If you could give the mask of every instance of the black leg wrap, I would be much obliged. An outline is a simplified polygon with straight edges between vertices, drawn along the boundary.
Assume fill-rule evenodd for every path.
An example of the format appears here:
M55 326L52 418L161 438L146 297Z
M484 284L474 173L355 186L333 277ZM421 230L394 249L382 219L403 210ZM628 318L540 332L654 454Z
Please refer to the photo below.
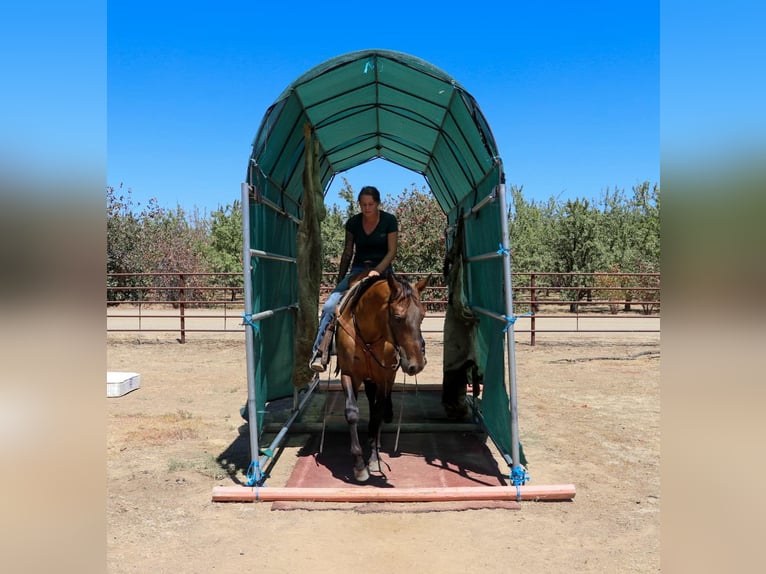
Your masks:
M385 404L383 418L384 423L391 423L393 419L393 412L392 395L388 394L385 398Z
M461 419L467 414L468 410L465 402L466 390L466 386L468 382L468 371L470 363L458 369L448 371L444 371L443 377L442 396L442 405L444 406L445 412L450 419Z

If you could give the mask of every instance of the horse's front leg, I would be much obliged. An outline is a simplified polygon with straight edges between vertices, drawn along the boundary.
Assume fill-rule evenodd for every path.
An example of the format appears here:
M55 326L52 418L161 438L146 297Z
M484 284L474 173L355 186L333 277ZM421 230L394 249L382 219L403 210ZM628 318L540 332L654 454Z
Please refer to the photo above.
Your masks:
M364 461L363 453L358 434L357 427L359 419L359 409L357 401L357 393L354 387L350 376L345 374L341 374L341 383L345 396L345 418L349 426L351 441L351 452L353 459L353 467L355 481L364 482L369 479L369 472Z
M368 433L370 448L370 455L368 463L368 467L371 472L382 472L380 456L382 424L386 415L388 400L390 397L385 397L381 387L371 381L365 381L365 388L369 403L370 417L368 429Z

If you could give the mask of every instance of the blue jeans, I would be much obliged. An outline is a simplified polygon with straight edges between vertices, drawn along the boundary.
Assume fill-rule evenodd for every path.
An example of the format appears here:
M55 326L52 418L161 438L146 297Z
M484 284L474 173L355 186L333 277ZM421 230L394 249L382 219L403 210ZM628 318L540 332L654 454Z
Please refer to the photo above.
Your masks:
M357 267L352 267L348 273L338 284L325 302L323 306L318 328L318 332L312 350L312 356L317 352L328 326L334 317L336 308L345 293L349 288L349 283L351 278L367 269L364 265ZM380 275L384 275L391 272L391 268L389 267Z

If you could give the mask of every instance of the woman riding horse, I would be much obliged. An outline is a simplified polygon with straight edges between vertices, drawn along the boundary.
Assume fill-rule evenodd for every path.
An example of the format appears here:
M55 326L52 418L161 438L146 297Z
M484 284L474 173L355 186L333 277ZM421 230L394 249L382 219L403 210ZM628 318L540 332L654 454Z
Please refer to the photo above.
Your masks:
M391 266L397 251L398 223L396 216L380 209L380 191L372 186L365 186L360 190L357 200L362 212L349 218L345 225L345 244L340 263L337 285L324 304L309 366L315 372L325 372L329 357L329 350L333 335L336 308L343 295L349 288L351 279L365 271L369 271L368 276L392 274Z
M426 314L420 296L431 277L420 280L413 286L403 279L388 274L384 277L379 276L369 277L356 284L341 304L337 321L339 326L337 336L337 364L345 400L345 417L349 427L355 480L361 482L368 480L370 470L380 471L381 423L391 421L393 414L391 397L396 374L399 369L411 377L420 373L426 365L425 346L421 331L421 324ZM368 436L370 447L369 461L365 462L357 430L360 414L356 396L363 385L369 404Z

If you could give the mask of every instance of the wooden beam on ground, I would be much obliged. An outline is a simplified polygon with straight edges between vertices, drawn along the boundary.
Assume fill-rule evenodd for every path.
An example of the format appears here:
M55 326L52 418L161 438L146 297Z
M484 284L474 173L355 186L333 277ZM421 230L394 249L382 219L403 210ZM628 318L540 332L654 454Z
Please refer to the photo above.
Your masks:
M216 486L213 490L212 502L265 502L288 501L325 502L436 502L492 500L557 501L572 500L575 495L575 487L572 483L561 485L525 485L517 487L513 486L476 487L390 488L363 487L316 488L296 487L272 487Z
M415 393L419 391L441 391L443 386L441 383L417 383L411 382L407 383L395 382L392 391ZM339 379L333 379L328 381L320 381L317 388L317 392L330 392L335 391L339 392L343 390ZM470 395L472 391L472 385L468 384L467 391Z
M437 423L401 423L400 428L394 423L382 426L381 433L394 433L400 430L404 433L425 433L448 432L482 432L481 426L474 423L462 423L441 422ZM291 425L290 431L294 433L320 433L323 429L323 422L296 422ZM324 431L336 433L348 433L349 425L345 421L335 420L326 422ZM264 423L264 432L278 433L284 425L280 423ZM339 420L343 415L339 415Z

